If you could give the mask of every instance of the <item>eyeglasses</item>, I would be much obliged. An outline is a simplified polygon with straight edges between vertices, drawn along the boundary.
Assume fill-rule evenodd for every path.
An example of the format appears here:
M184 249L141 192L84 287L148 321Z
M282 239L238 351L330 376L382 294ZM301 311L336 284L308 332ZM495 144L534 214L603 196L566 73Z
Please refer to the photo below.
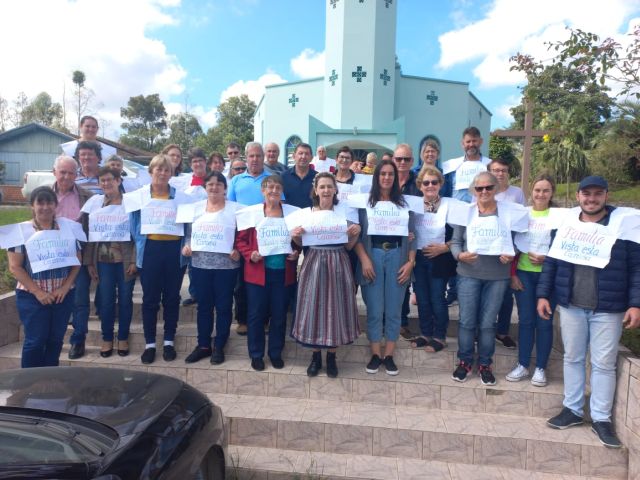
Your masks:
M246 170L248 168L246 167L233 167L232 170L236 172L241 172Z
M504 173L508 173L508 169L491 169L490 172L496 174Z
M483 191L493 191L495 187L495 185L487 185L485 186L476 186L474 187L475 191L479 193Z
M350 161L352 160L350 156L340 155L339 154L338 159L342 160L346 160Z
M413 158L411 157L399 157L395 156L397 157L393 157L394 161L398 162L399 163L409 163L413 161Z
M427 186L435 186L439 184L440 183L439 180L424 180L423 182L422 180L422 185L426 187Z
M239 153L239 151L228 151L227 154L229 156L234 155L238 155Z

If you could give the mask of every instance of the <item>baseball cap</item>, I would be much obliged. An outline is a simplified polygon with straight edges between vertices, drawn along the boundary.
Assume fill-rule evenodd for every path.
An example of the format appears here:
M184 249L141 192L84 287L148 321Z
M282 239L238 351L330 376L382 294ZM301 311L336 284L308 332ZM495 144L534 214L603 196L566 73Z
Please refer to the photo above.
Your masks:
M608 183L603 177L599 176L588 176L581 181L578 186L578 191L585 189L589 187L599 187L603 189L608 191Z

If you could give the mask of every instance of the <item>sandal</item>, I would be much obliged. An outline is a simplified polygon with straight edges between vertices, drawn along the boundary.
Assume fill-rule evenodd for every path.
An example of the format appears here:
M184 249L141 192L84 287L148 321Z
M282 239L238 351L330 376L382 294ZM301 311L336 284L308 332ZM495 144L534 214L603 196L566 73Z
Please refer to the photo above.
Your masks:
M419 336L412 339L410 344L412 348L422 348L428 346L432 340L426 337L420 336Z
M445 342L431 338L425 347L425 351L433 353L436 353L442 350L447 346Z

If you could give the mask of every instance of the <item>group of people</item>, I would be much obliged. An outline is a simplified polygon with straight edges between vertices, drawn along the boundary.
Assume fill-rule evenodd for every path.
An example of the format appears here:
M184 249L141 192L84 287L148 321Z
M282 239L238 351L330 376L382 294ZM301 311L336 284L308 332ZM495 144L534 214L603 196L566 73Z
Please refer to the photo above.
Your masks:
M586 347L591 347L591 413L597 435L607 446L619 446L610 422L614 391L617 345L622 327L640 327L640 229L637 210L608 206L608 185L602 177L587 177L578 185L576 209L557 209L552 202L556 187L551 176L542 173L533 180L529 208L522 190L509 184L508 162L481 156L482 138L476 127L468 127L462 137L463 156L438 165L440 146L429 139L421 148L422 168L416 173L411 145L399 144L391 156L376 163L370 176L353 170L353 153L347 145L338 150L333 166L324 158L312 158L312 146L301 142L293 152L294 165L288 169L278 162L278 145L248 142L242 160L238 144L227 146L228 171L222 156L193 149L187 155L192 173L182 173L182 151L171 144L149 162L148 180L128 189L122 181L122 160L113 155L100 166L101 146L94 139L79 138L74 157L59 156L54 163L55 185L34 190L30 199L34 219L4 232L11 269L18 281L16 302L25 330L22 367L57 365L69 315L73 314L70 359L83 356L92 279L97 283L97 306L102 328L101 356L127 355L133 285L138 274L142 287L142 316L146 346L140 360L146 365L155 361L157 316L163 306L162 358L174 361L182 281L189 265L191 303L197 304L197 347L184 359L189 364L209 357L211 364L223 364L235 306L239 334L245 334L252 369L265 370L265 353L274 369L284 368L283 350L287 333L311 351L307 375L316 376L324 367L328 377L338 377L337 347L351 343L360 336L356 295L359 287L366 306L366 332L372 353L365 372L399 374L393 355L405 323L411 283L416 297L420 332L410 338L411 346L435 353L447 348L448 314L446 287L455 290L459 302L458 363L451 379L465 383L476 365L482 385L496 385L492 367L496 341L511 349L519 345L518 362L505 380L518 381L531 377L533 386L547 385L546 369L552 345L552 315L558 305L564 345L565 409L548 424L560 429L583 422ZM519 318L517 343L508 335L514 294ZM118 308L117 344L113 341L116 297ZM293 311L291 326L287 329L287 310Z

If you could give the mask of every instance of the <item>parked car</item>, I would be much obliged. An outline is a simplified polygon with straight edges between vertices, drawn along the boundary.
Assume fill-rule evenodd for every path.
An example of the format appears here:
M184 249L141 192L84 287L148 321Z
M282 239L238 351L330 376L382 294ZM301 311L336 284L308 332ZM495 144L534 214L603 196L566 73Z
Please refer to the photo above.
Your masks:
M183 381L168 376L121 369L77 367L48 367L0 372L0 479L79 479L112 480L147 479L185 480L196 479L224 479L227 441L224 431L222 411L203 394Z
M43 185L53 185L55 179L52 170L33 170L25 172L23 179L23 187L21 190L23 197L28 199L31 192L36 188ZM140 176L148 177L147 168L146 166L130 160L124 159L123 162L123 169L126 174L125 178L130 179L134 179Z

